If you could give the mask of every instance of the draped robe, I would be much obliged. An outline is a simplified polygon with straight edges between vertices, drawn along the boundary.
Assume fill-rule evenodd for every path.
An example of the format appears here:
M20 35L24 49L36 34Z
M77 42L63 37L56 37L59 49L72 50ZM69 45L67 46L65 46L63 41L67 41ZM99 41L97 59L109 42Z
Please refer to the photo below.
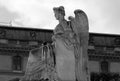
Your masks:
M75 81L76 79L76 68L77 64L76 66L76 61L79 61L75 59L80 57L80 49L79 45L80 45L78 40L77 39L79 38L77 38L72 30L68 24L67 21L63 21L63 22L58 24L55 29L54 32L53 40L55 45L55 49L53 50L55 50L56 58L56 70L58 78L61 81L61 80L64 81Z

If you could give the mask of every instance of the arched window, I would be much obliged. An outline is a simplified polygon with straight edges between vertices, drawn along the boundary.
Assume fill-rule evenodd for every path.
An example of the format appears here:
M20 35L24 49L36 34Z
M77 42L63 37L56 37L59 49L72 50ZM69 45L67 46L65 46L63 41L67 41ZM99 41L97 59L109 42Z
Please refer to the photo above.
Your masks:
M18 55L14 56L13 57L13 70L17 71L21 71L22 69L22 57Z
M101 64L101 72L105 72L103 73L108 72L108 70L109 66L107 61L102 61Z

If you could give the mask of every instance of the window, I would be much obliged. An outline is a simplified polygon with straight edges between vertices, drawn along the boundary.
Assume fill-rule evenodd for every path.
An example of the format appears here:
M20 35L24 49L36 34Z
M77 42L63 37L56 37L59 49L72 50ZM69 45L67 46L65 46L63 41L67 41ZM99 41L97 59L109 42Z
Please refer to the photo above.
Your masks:
M94 45L94 40L93 36L90 36L89 39L89 45Z
M120 44L120 38L117 37L117 39L116 37L114 41L115 45L119 46Z
M4 38L6 34L6 31L4 29L0 29L0 37Z
M36 39L36 32L35 31L31 31L30 33L30 37L33 39Z
M101 72L105 72L104 73L108 72L108 62L106 61L102 61L101 64Z
M14 56L13 57L13 70L17 71L21 71L22 69L22 57L18 55Z

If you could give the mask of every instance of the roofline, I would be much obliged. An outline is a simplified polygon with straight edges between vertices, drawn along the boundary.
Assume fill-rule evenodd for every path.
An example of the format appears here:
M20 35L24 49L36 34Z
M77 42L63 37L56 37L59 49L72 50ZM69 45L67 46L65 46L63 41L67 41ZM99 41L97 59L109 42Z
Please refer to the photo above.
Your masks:
M36 28L24 27L11 26L1 25L0 24L0 28L1 28L5 29L3 28L7 29L18 30L26 30L30 31L28 30L39 31L46 31L53 32L53 30L52 29L48 29Z
M101 36L105 36L116 37L120 37L120 34L114 34L106 33L102 33L90 32L90 35Z
M36 31L40 31L53 32L53 30L52 29L48 29L36 28L24 27L10 26L4 25L0 25L0 29L1 28L5 29L3 28L7 29L5 28L9 29L14 30L12 29L17 30L23 30L30 31L31 30ZM90 32L90 35L101 36L105 36L116 37L120 37L120 34L116 34L104 33Z

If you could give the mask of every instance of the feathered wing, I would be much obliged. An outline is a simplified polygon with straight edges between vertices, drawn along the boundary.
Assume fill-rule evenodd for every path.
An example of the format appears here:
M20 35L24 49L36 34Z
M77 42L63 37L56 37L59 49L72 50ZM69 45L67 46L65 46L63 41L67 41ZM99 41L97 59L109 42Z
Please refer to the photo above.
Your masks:
M80 10L75 10L74 13L75 14L75 18L72 18L70 19L73 31L78 35L82 32L90 30L89 29L88 19L87 16L84 11Z
M77 37L79 40L80 46L80 50L76 50L79 51L79 52L74 55L81 56L77 59L79 60L81 60L76 63L76 77L78 81L82 80L83 81L87 81L87 77L88 79L88 81L90 81L88 70L85 68L89 68L88 67L87 61L88 62L87 50L89 35L88 30L89 32L89 25L87 16L84 11L80 10L76 10L74 11L75 17L76 18L70 17L69 19L71 23L71 26L74 32L77 36ZM82 70L79 70L80 69Z
M85 81L90 81L89 72L87 68L88 68L88 57L87 50L88 46L89 32L88 33L89 29L89 25L87 16L85 12L81 10L76 10L74 11L75 15L75 21L77 30L76 33L78 34L80 42L81 50L81 52L80 57L82 58L79 58L81 62L80 64L82 65L81 69L82 67L82 72L81 72L84 77L81 79Z

